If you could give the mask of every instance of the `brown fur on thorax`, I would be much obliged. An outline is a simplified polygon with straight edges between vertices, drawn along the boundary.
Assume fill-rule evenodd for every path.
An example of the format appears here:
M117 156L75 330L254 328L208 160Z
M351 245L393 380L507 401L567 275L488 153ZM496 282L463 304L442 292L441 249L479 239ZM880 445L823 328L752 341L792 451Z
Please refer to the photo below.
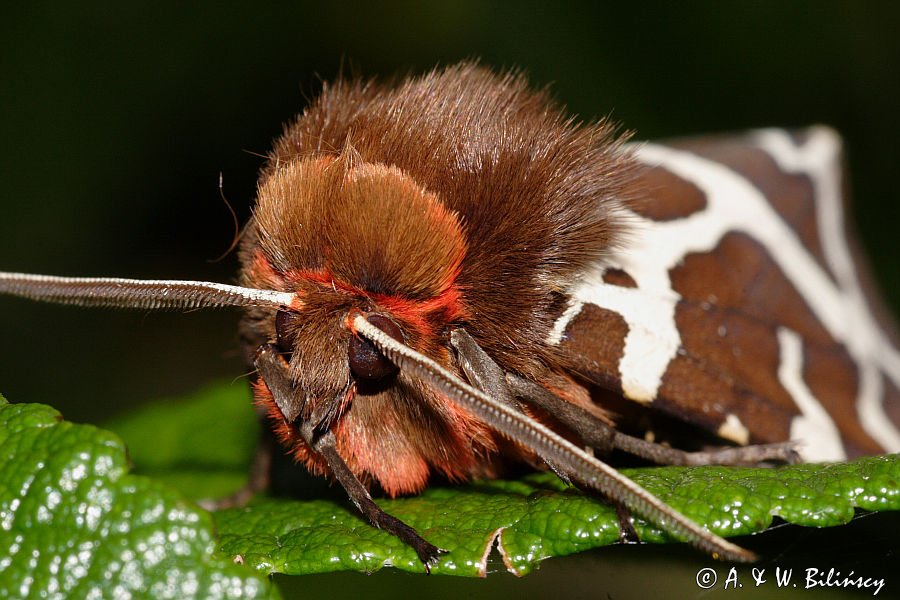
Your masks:
M558 387L575 402L585 394L561 375L566 365L546 341L560 297L585 269L599 261L621 240L623 191L632 163L605 123L577 126L542 92L528 91L524 78L514 73L500 76L466 62L388 87L353 80L326 87L317 100L279 138L260 179L257 205L241 249L243 285L299 292L305 307L291 319L297 341L290 359L291 371L305 404L303 415L322 414L321 403L340 404L349 381L354 399L332 411L329 424L350 467L364 480L376 479L390 494L420 490L432 469L457 479L482 471L497 443L486 428L404 374L376 391L366 391L355 385L346 360L350 334L341 322L350 308L385 313L400 326L410 346L451 367L449 331L462 326L506 370ZM250 310L241 329L249 346L275 340L272 311ZM281 432L305 463L314 459L290 431ZM266 404L265 392L257 390L257 398Z

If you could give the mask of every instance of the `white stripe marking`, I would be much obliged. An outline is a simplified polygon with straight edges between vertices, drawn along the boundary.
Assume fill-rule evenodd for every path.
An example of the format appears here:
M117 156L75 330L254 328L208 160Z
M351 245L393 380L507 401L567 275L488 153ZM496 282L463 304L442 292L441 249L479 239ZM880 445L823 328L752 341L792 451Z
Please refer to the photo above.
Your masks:
M623 390L627 398L647 405L654 400L664 372L680 345L680 337L674 322L674 311L678 296L670 292L656 296L648 295L644 289L628 288L605 283L602 278L602 272L595 272L586 276L573 294L574 301L555 325L554 333L561 336L571 319L579 314L584 303L589 303L616 312L624 318L628 326L623 355L619 366ZM623 263L621 267L634 277L628 266ZM640 239L636 236L632 243L636 244Z
M797 449L806 461L812 462L831 461L838 461L846 459L839 431L827 412L814 396L803 379L803 360L802 341L797 333L781 326L777 331L780 351L780 362L778 372L779 380L792 397L802 414L792 420L790 434L792 440L802 441L803 445Z
M818 225L825 258L841 289L835 291L835 303L841 305L844 328L843 335L828 327L834 337L845 344L859 368L859 386L856 404L860 421L867 433L889 452L900 452L900 433L886 414L882 402L884 390L879 368L900 388L900 355L883 333L872 315L855 272L854 265L845 234L839 163L840 140L832 130L824 127L812 128L809 142L798 148L784 131L770 130L758 132L756 138L760 147L770 154L780 168L788 172L808 173L815 190Z

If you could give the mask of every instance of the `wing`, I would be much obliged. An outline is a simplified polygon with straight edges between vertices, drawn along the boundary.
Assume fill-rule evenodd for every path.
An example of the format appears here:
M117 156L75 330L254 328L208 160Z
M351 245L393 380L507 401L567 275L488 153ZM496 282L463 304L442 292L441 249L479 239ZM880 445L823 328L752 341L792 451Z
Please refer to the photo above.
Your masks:
M796 133L768 129L737 137L687 139L666 145L646 144L635 148L641 167L629 240L605 267L590 274L574 289L566 309L556 323L551 338L572 361L578 374L627 398L741 444L797 440L805 460L838 460L858 455L900 450L900 363L893 323L883 309L848 235L844 220L841 142L828 128L817 127Z

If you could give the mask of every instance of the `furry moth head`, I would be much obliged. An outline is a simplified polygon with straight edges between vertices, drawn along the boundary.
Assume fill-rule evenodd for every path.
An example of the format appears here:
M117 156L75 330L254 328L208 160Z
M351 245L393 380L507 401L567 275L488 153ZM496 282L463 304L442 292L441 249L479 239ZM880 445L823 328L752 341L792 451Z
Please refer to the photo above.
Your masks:
M396 325L405 344L451 369L450 331L463 327L504 369L537 380L554 382L562 393L582 394L568 381L561 355L546 343L562 295L585 268L601 259L621 238L622 186L631 163L606 124L578 127L517 75L498 76L471 65L462 65L386 88L360 81L330 86L285 132L272 153L260 183L256 207L241 248L243 286L299 293L305 310L274 317L272 311L251 310L242 328L251 351L266 339L282 339L293 379L305 392L298 409L304 418L327 419L316 426L354 432L345 438L337 433L351 467L392 494L419 491L433 470L459 480L487 472L500 443L484 425L445 403L434 391L402 372L384 380L361 377L347 358L353 334L343 325L342 316L352 309L378 314Z

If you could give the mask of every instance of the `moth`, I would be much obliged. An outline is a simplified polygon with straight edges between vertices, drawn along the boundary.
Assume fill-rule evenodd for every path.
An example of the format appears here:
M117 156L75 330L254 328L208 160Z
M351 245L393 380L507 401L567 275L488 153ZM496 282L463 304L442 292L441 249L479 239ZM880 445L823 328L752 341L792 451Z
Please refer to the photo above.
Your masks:
M577 123L543 91L532 91L520 73L497 74L468 62L388 85L358 80L329 84L276 142L260 175L254 214L241 234L239 285L189 281L75 278L0 272L0 293L75 305L159 309L234 306L246 309L240 327L243 349L255 373L254 400L282 444L309 471L336 479L367 520L411 545L427 570L443 552L409 526L382 510L368 492L374 486L390 496L420 492L435 474L454 481L503 475L512 463L551 469L568 482L611 499L718 558L745 562L755 557L677 513L600 459L614 449L666 464L751 464L768 461L828 460L900 449L900 360L891 323L849 243L842 218L841 148L836 134L820 126L797 132L766 130L740 136L691 139L665 145L628 143L608 122ZM262 451L248 487L231 500L239 502L264 484L267 459Z

